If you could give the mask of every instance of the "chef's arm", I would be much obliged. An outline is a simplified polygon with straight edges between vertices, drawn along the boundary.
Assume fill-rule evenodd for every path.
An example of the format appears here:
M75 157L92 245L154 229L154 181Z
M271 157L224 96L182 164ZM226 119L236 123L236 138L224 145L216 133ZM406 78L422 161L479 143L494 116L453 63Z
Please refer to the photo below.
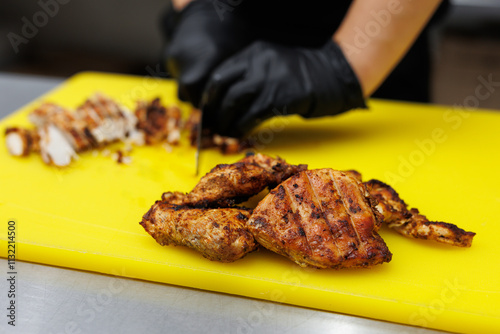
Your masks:
M276 115L277 111L288 115L295 114L308 118L336 115L357 108L366 108L365 98L373 93L400 60L437 7L441 0L354 0L337 33L321 47L312 48L287 46L263 40L256 40L248 44L205 73L209 73L205 85L196 85L203 88L203 94L187 94L188 100L198 107L198 101L191 96L204 96L204 108L203 127L219 134L232 137L243 137L263 121ZM188 80L178 80L188 93L191 85ZM201 1L195 1L183 10L188 10ZM229 45L242 38L233 39ZM205 53L197 51L203 58ZM220 29L225 32L234 30ZM360 40L360 33L365 40ZM192 75L183 77L190 79Z
M188 4L194 0L171 0L171 2L175 10L179 11L183 9Z
M408 50L434 12L441 0L421 0L417 1L407 0L354 0L340 27L334 35L333 40L338 43L347 59L357 76L363 91L364 96L370 96L386 78Z

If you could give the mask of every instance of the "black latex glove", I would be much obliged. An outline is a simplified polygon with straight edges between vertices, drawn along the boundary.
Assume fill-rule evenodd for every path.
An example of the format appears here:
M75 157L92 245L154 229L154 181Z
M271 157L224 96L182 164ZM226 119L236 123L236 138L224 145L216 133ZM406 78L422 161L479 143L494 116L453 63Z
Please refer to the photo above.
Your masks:
M258 41L231 57L215 69L207 83L205 91L207 95L207 103L203 118L205 127L210 128L217 133L235 137L240 137L264 120L273 116L277 113L298 114L307 118L338 114L353 108L366 107L360 85L354 73L337 44L332 41L327 42L323 47L315 49L282 46L263 41Z
M213 69L231 55L249 45L254 40L250 30L246 25L244 21L236 18L234 13L226 11L222 13L217 11L213 1L195 0L189 4L177 15L169 20L175 20L175 27L172 33L170 42L166 49L166 65L170 73L178 82L178 94L180 99L191 102L195 107L199 107L201 95L207 79Z

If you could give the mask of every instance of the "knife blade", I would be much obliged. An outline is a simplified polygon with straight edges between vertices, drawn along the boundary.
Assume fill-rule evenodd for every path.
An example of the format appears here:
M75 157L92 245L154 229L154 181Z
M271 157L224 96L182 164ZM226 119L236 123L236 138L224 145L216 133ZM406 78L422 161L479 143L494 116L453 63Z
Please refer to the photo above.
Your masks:
M196 151L195 156L196 174L194 175L198 176L199 175L199 171L200 153L201 149L202 131L202 127L203 109L201 109L200 114L201 112L200 119L200 123L199 121L196 143Z
M200 117L196 141L196 145L195 162L196 174L194 175L198 176L199 174L200 158L202 139L203 127L203 116L205 112L205 106L207 102L208 98L208 94L204 93L201 100L200 107Z

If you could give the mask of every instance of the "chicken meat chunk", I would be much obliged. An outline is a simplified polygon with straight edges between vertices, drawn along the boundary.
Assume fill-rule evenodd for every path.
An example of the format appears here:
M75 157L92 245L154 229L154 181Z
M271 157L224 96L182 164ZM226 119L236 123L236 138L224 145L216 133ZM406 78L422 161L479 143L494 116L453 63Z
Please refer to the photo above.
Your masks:
M397 192L390 186L378 180L371 180L365 183L368 191L378 202L376 209L384 216L383 220L388 226L404 236L421 239L434 240L439 242L461 247L470 247L475 233L466 231L453 224L443 222L429 221L425 216L420 214L418 209L414 208L408 210L407 205L399 196Z
M144 133L145 137L145 143L151 145L165 141L169 144L176 145L178 144L181 136L182 118L181 110L176 106L164 107L159 98L154 98L151 102L143 101L144 100L138 101L136 109L134 113L137 120L137 129Z
M215 147L223 154L236 154L253 147L254 145L253 141L246 139L222 136L214 133L209 128L203 128L201 136L201 148L208 148ZM201 116L201 111L193 108L185 125L185 129L189 132L189 139L192 147L197 147L198 132L200 128Z
M253 237L244 226L250 215L251 210L240 208L223 208L217 209L195 208L174 205L161 201L157 201L145 215L140 223L149 234L161 245L167 245L171 244L190 247L200 252L208 259L223 262L232 262L241 258L258 247Z
M32 152L39 152L40 150L39 144L40 136L37 129L28 129L16 127L8 127L5 131L5 135L6 145L8 150L11 155L16 156L28 156Z
M253 155L249 155L237 162L232 164L221 164L214 167L211 171L201 178L199 182L192 191L185 196L181 194L168 192L162 195L162 199L178 205L182 204L194 207L228 207L245 201L252 196L257 194L267 187L272 188L294 174L307 169L307 165L291 165L287 163L279 157L275 159L262 154L257 154Z
M247 223L248 229L262 246L287 257L303 267L332 268L368 267L390 261L393 256L384 241L377 232L381 219L364 185L347 173L327 168L323 169L303 171L289 178L274 189L258 204Z

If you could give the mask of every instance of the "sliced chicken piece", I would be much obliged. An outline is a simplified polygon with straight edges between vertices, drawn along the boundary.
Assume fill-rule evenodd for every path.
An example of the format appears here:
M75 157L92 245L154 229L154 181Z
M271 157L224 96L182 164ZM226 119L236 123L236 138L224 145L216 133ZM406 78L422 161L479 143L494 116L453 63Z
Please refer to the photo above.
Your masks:
M56 125L48 124L39 129L40 142L39 143L41 156L45 163L54 165L60 167L68 166L72 160L79 158L64 134Z
M40 129L49 125L57 127L64 137L70 144L75 152L80 152L97 146L97 143L87 127L87 124L83 121L79 119L75 111L50 103L43 103L29 115L30 120Z
M200 147L207 148L215 147L223 154L227 155L240 153L247 149L254 147L254 143L249 140L223 136L213 133L208 129L204 129L201 138L202 142ZM197 136L200 125L201 117L201 111L198 109L193 109L190 114L188 119L185 125L185 129L189 132L189 136L190 142L193 147L197 146Z
M33 152L39 152L40 149L39 144L40 138L37 129L27 129L15 127L10 127L5 129L5 137L7 149L8 149L10 154L14 156L26 156Z
M150 103L140 102L136 113L139 119L125 107L99 92L87 98L76 110L62 107L53 103L43 103L30 113L29 118L38 130L29 132L15 128L9 129L9 133L6 132L6 143L12 155L25 156L31 151L40 151L45 162L53 163L57 161L58 166L67 165L78 153L100 147L117 141L121 141L128 145L133 144L137 145L152 144L164 141L168 144L178 144L181 136L181 125L182 115L180 109L175 106L166 108L161 105L159 99L155 99ZM32 135L39 132L43 134L44 146L50 145L50 149L36 147L39 138ZM52 138L64 138L64 142L56 144ZM65 151L60 153L56 152L58 146ZM129 158L124 156L125 160L119 159L116 160L124 162ZM67 144L71 145L72 151L68 150Z
M161 245L180 245L189 247L201 252L205 258L222 262L232 262L241 258L258 247L253 237L244 226L250 215L251 210L239 208L203 209L172 205L158 200L145 215L140 223L149 234Z
M280 158L275 159L261 154L250 155L235 163L231 164L222 164L218 165L205 175L188 195L185 199L184 204L196 207L226 207L246 201L247 199L263 190L267 187L272 188L294 174L307 169L307 165L290 165Z
M178 144L180 139L182 118L182 114L179 108L175 106L167 107L163 106L159 98L156 98L150 102L142 101L138 102L135 114L138 120L137 128L145 133L145 140L146 144L153 144L165 141L170 144Z
M49 124L56 126L60 130L76 152L80 152L105 145L120 140L125 140L135 127L137 120L126 108L100 93L96 93L75 110L68 109L51 103L44 103L32 112L29 117L36 126L40 128Z
M261 245L279 254L284 255L303 267L332 268L368 267L392 260L392 255L382 238L377 233L381 218L372 206L373 203L363 184L346 173L330 169L321 169L303 171L292 176L274 189L258 204L247 224L249 230Z
M222 136L215 133L212 137L213 146L220 150L221 153L225 155L236 154L242 152L247 149L254 147L254 145L249 140L245 139L240 139L232 137Z
M30 113L28 117L33 124L38 127L42 127L48 123L55 121L71 122L74 119L71 117L72 111L68 109L53 103L48 102L44 102Z
M258 153L256 154L247 154L245 158L241 159L240 162L247 164L251 164L256 165L262 168L267 172L273 175L274 179L274 183L271 183L270 186L274 187L285 180L291 176L307 169L308 165L304 164L296 165L292 165L288 164L285 160L279 157L275 158L262 154Z
M368 191L378 202L376 209L383 215L385 223L391 228L405 236L415 238L433 240L443 243L461 247L470 247L475 233L466 231L454 225L449 223L429 221L425 216L420 214L418 209L413 208L408 211L407 205L399 196L397 192L390 186L378 180L371 180L365 183Z
M180 109L176 106L171 106L167 108L167 115L168 119L167 126L168 133L166 141L170 144L178 144L180 140L181 135L182 123L182 114Z
M75 112L75 117L85 129L85 132L90 141L93 141L94 146L100 146L120 140L125 140L135 128L138 119L125 107L117 103L117 102L101 93L95 93L84 102Z

